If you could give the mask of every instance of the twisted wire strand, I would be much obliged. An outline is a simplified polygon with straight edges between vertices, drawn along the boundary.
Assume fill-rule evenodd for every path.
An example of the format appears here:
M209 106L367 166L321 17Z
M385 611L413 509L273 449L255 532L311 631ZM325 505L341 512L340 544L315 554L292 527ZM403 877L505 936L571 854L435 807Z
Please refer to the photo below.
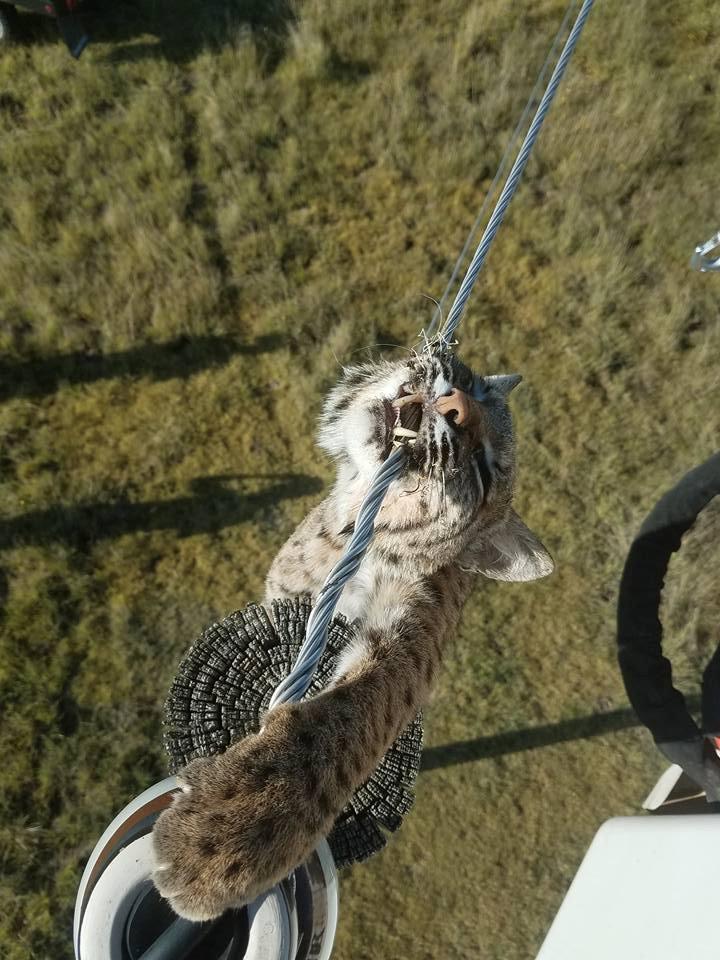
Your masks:
M340 595L347 581L356 573L372 539L375 520L390 484L400 475L404 468L407 454L405 446L397 446L373 477L368 491L360 507L353 533L343 556L332 569L320 591L308 621L305 639L292 670L273 692L268 710L282 703L300 700L309 688L313 675L327 643L328 631Z
M428 339L432 338L442 318L442 310L458 275L477 230L484 219L486 210L505 171L511 154L523 129L539 91L544 81L547 70L554 57L562 37L565 33L574 8L578 5L578 0L570 0L559 28L538 74L521 116L510 137L492 182L486 194L478 214L468 234L440 300L438 301L426 334Z
M340 595L347 581L356 573L372 539L375 521L389 486L401 473L406 463L407 451L404 446L397 446L376 473L360 508L353 533L343 556L332 569L319 593L308 622L305 639L293 668L272 694L269 710L282 703L298 701L306 693L327 642L328 629ZM571 31L513 166L456 297L445 325L438 336L442 344L451 344L467 300L507 208L516 190L531 151L594 1L585 0Z
M517 157L479 244L440 334L440 338L447 344L451 344L464 310L465 305L509 204L516 191L531 152L587 18L595 0L584 0L583 4L557 63Z

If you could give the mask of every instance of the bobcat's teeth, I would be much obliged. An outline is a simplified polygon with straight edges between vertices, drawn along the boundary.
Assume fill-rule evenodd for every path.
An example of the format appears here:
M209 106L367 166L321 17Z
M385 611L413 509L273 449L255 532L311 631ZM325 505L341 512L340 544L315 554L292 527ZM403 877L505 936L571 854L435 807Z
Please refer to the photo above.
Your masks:
M408 393L400 396L392 401L392 406L395 412L396 418L396 426L412 431L412 435L416 436L422 420L423 402L423 396L419 393Z
M417 404L422 405L423 401L422 394L418 393L413 394L406 394L399 397L392 401L393 406L399 409L409 404Z

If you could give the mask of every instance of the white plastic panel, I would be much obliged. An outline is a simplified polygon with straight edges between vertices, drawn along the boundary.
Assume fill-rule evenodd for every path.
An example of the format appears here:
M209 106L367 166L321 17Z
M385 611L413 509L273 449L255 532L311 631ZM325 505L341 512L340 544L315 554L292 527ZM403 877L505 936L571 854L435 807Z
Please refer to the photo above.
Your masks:
M717 883L720 867L720 816L709 814L693 816L632 817L616 818L605 823L597 833L579 869L536 960L717 960L720 956Z

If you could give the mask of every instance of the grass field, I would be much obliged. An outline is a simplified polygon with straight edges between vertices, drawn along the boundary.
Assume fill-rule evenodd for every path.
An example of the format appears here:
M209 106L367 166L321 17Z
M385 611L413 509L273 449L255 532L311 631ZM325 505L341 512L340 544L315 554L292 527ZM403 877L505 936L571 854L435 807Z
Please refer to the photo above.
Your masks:
M137 0L92 11L93 43L77 63L58 42L51 23L26 21L24 41L0 54L0 946L6 960L69 959L73 897L85 859L113 812L164 772L159 718L164 695L181 654L206 623L258 597L273 553L330 481L330 469L313 446L314 418L339 368L380 344L412 346L451 270L564 11L564 0L459 0L203 1ZM519 511L553 551L558 571L534 585L479 584L426 721L427 753L415 810L384 854L343 878L337 960L521 959L534 956L595 829L609 816L633 813L664 764L628 709L614 659L614 612L619 576L630 539L659 494L718 446L719 277L689 271L691 249L718 228L720 29L707 3L598 2L461 327L461 354L481 372L521 372L527 380L513 396L520 444ZM717 511L710 511L691 548L673 563L668 590L669 644L689 693L717 634Z

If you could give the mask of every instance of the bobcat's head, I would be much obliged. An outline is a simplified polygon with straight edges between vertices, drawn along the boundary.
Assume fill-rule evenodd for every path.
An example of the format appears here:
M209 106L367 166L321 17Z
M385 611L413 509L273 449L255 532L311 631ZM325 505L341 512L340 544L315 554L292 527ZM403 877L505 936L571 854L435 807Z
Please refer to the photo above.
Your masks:
M521 376L477 376L449 350L391 363L384 361L349 368L327 399L320 423L320 445L340 462L337 492L357 477L367 482L398 440L409 448L405 474L390 487L375 528L391 538L406 535L404 546L417 554L430 551L439 564L453 561L497 579L530 580L550 574L553 564L548 552L511 509L515 476L515 443L507 395L521 381Z

